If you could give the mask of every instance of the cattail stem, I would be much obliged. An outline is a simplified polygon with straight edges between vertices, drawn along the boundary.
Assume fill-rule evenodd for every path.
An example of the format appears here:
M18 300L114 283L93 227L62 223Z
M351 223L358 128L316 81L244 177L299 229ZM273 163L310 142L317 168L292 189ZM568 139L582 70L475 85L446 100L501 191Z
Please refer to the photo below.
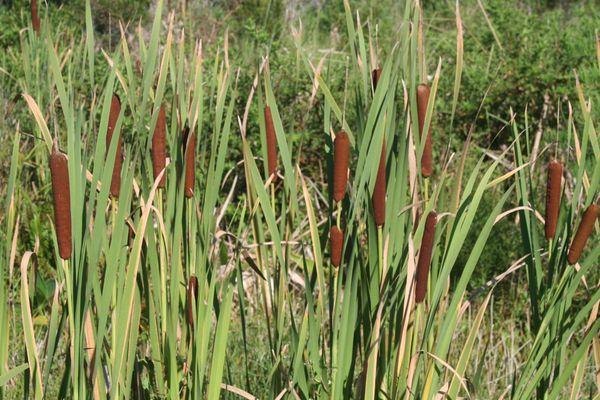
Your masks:
M38 3L37 5L38 0L31 0L31 5L30 3L31 11L32 26L36 35L39 36L40 34L41 29L41 25L39 16L38 11Z
M161 104L158 114L152 140L152 152L153 174L155 181L164 169L166 165L166 117L164 108ZM163 174L158 185L158 188L165 188L166 182L166 175Z
M277 177L277 139L270 107L265 105L264 115L265 121L266 136L268 169L269 177L273 177L273 182Z
M123 159L121 135L117 139L117 144L114 162L110 187L110 195L114 198L118 198L120 190L121 180L121 171ZM114 93L111 102L106 138L106 152L108 152L119 117L121 108L121 103L119 97Z
M72 247L71 217L70 200L70 188L67 156L59 150L57 141L55 141L53 147L50 158L50 164L52 185L54 208L54 216L57 239L60 257L66 260L71 257Z
M348 170L350 151L350 144L348 136L346 132L342 130L336 136L334 143L334 160L333 183L333 197L336 202L341 202L345 195L348 177Z
M190 198L194 196L195 180L195 157L196 137L194 132L190 132L189 126L184 129L185 163L185 172L184 193L186 198Z
M378 260L380 283L380 287L383 282L385 277L384 276L383 254L383 230L382 226L378 226L377 228L378 246Z
M569 264L573 265L578 262L588 239L594 229L594 225L600 213L600 206L592 203L586 210L583 216L574 238L571 244L567 259Z
M560 207L561 193L561 185L563 170L562 165L554 159L548 165L547 169L548 173L547 178L546 204L545 227L545 235L547 240L554 238L556 231Z
M383 226L385 221L386 205L386 145L385 138L382 147L381 154L372 200L375 222L378 227Z
M433 171L432 156L431 122L424 137L424 130L427 110L430 94L430 88L425 84L420 84L417 88L417 105L419 129L419 136L421 140L425 140L422 157L421 158L421 172L423 177L430 177Z
M428 215L425 223L425 227L420 249L416 275L416 280L415 299L416 303L421 303L424 299L427 291L428 279L428 275L432 256L435 234L435 230L437 219L437 215L435 211L431 211Z

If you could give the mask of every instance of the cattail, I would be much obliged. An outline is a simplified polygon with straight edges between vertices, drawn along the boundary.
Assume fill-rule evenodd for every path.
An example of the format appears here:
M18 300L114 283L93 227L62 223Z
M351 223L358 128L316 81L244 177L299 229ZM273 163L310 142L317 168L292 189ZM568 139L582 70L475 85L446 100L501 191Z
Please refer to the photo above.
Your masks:
M196 137L194 132L190 132L189 126L184 129L185 156L185 180L184 193L186 198L190 198L193 197L195 184L195 155Z
M58 149L58 144L55 140L50 159L50 163L52 186L54 206L54 217L60 257L65 260L70 258L72 249L71 234L70 188L67 156Z
M273 176L273 180L277 178L276 169L277 171L277 142L275 130L271 112L270 107L266 106L264 111L264 115L266 127L266 140L267 146L268 168L269 177Z
M342 230L336 226L333 226L330 230L330 235L331 257L331 262L334 267L338 267L341 263L342 256L343 250L343 241L344 239Z
M421 303L424 299L426 294L428 281L428 276L431 260L434 241L436 223L437 221L437 215L435 211L431 211L428 215L425 224L425 228L421 244L416 274L416 282L415 299L416 303Z
M153 172L155 181L159 175L164 169L166 165L166 118L164 108L162 104L159 110L155 128L152 140L152 152ZM158 188L165 188L166 179L166 175L163 175L158 184Z
M372 200L375 222L377 226L383 226L385 221L386 195L386 145L384 140L382 147L381 154Z
M336 136L334 144L334 158L333 191L333 197L336 202L340 202L344 197L347 184L349 159L350 153L350 144L348 136L346 132L342 130Z
M563 171L562 165L557 160L552 160L548 165L547 172L548 170L547 180L546 203L545 230L545 235L547 240L554 238L559 215L561 194L561 183Z
M194 327L194 312L193 308L196 303L198 295L198 282L196 276L191 275L189 279L187 291L187 321L190 327Z
M121 180L121 170L123 158L121 137L119 136L117 144L110 188L110 195L114 198L118 198L120 190ZM108 152L116 125L120 114L121 104L119 97L114 93L111 102L106 139L106 151Z
M417 88L417 107L418 113L419 133L422 141L424 136L423 132L425 123L428 101L429 101L430 91L429 87L425 84L420 84ZM423 153L421 160L421 172L424 178L431 176L433 170L432 161L431 122L425 138L425 143Z
M376 91L377 86L381 76L382 70L380 66L372 71L371 78L372 78L373 90Z
M40 17L39 19L37 4L38 0L31 0L31 10L32 26L36 35L39 36L40 34Z
M577 231L573 240L567 257L569 264L573 265L578 261L589 237L593 231L595 222L600 213L600 206L592 203L587 209L584 214Z

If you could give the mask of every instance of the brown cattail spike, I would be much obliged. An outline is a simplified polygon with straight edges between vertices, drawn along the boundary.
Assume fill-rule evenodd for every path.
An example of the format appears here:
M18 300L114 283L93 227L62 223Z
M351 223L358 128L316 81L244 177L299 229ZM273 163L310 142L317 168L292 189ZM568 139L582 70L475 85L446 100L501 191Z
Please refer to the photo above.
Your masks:
M561 185L563 170L562 165L554 159L548 165L546 200L545 231L545 235L547 240L554 238L556 231L560 207L561 193Z
M120 190L121 180L121 171L123 159L121 136L119 135L117 143L110 188L110 195L114 198L118 198ZM112 140L113 134L119 118L121 107L121 103L119 97L114 93L111 102L106 138L106 151L108 152Z
M196 276L191 275L189 279L187 291L187 300L186 298L187 306L187 320L188 324L192 327L194 326L194 308L197 301L198 295L198 282Z
M417 108L418 112L419 134L422 141L424 137L424 128L428 103L430 95L430 88L425 84L420 84L417 88ZM432 156L431 122L426 134L423 154L421 160L421 172L423 177L430 177L433 171L432 157Z
M344 239L342 230L336 226L333 226L330 230L330 235L331 257L331 262L334 267L339 267L341 263L343 251L343 241Z
M38 37L40 34L40 19L38 13L38 9L37 4L38 0L31 0L31 5L30 3L31 10L32 26L35 33Z
M159 175L164 169L166 165L166 118L164 108L162 104L159 110L155 128L152 140L152 152L153 174L155 181ZM165 188L166 176L164 173L158 184L158 188Z
M186 198L190 198L194 196L195 178L195 157L196 137L194 132L189 133L191 132L187 126L184 131L185 153L185 176L184 193Z
M65 260L70 258L72 249L71 219L70 200L70 190L68 166L68 160L66 155L59 151L57 142L55 140L50 159L50 164L52 185L54 208L54 216L59 252L60 257Z
M268 169L269 177L273 176L273 179L276 179L277 175L277 139L271 112L270 107L266 105L264 112L266 134L266 138L268 163Z
M342 201L345 195L348 177L348 170L350 151L350 144L348 136L346 132L342 130L336 136L334 144L334 156L333 193L334 200L338 202Z
M421 244L416 274L416 282L415 299L416 303L421 303L424 299L427 291L428 277L432 254L435 234L435 230L437 219L437 215L435 211L431 211L428 215L425 224L425 228Z
M375 222L377 226L383 226L385 221L386 207L386 145L384 140L382 147L381 154L372 200Z
M379 81L381 77L382 70L380 66L372 71L372 73L371 78L372 76L373 91L375 92Z
M600 214L600 206L592 203L585 212L583 216L570 248L567 259L570 265L577 263L580 257L588 239L594 229L594 225L596 220Z

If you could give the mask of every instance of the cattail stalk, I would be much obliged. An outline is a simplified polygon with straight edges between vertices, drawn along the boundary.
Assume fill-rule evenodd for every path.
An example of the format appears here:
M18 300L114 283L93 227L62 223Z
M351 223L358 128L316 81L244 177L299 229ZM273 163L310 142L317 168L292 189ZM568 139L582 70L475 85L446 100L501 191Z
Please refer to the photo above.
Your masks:
M555 235L559 215L561 195L561 185L563 170L562 166L557 160L552 160L548 165L547 169L548 173L547 178L546 204L545 227L545 235L547 240L553 239Z
M119 135L117 143L110 188L110 195L114 198L118 198L120 190L121 180L121 171L123 159L121 135ZM119 97L115 94L114 94L111 101L106 139L106 151L108 152L112 140L113 134L119 118L121 107L121 103Z
M159 110L155 128L154 131L152 141L152 153L153 171L154 179L156 180L160 174L165 168L166 164L166 118L164 108L162 104ZM165 188L166 182L166 175L163 175L158 184L158 188Z
M428 215L425 224L425 228L421 244L416 274L416 282L415 299L416 303L421 303L424 299L427 291L428 277L432 255L434 242L436 222L437 222L437 215L435 211L431 211Z
M331 257L331 262L334 267L339 267L341 263L343 251L343 242L344 238L343 236L343 232L338 226L333 226L330 230L330 235Z
M419 129L419 134L422 141L424 137L424 128L428 103L430 95L430 88L425 84L419 84L417 88L417 105ZM431 122L430 124L424 140L425 140L424 148L421 160L421 172L423 177L430 177L433 171L431 127Z
M31 0L31 5L30 3L31 11L32 26L36 35L39 36L40 34L41 27L40 20L38 13L38 9L37 4L38 0Z
M195 178L195 157L196 137L194 132L190 132L189 127L186 127L184 131L185 153L185 173L184 194L186 198L190 198L194 196Z
M196 276L191 275L189 279L187 291L187 297L186 301L187 305L187 321L190 327L194 327L194 307L196 303L198 296L198 282Z
M271 110L269 106L266 106L264 112L266 135L268 169L269 177L277 178L277 140Z
M342 201L345 195L348 177L348 170L350 151L350 144L348 136L346 132L342 130L336 136L334 144L334 163L333 186L333 197L336 202Z
M577 263L580 257L588 239L594 229L594 225L600 213L600 206L592 203L586 210L583 216L570 248L567 259L570 265Z
M60 257L65 260L70 259L72 248L71 218L70 199L70 188L67 156L59 150L57 141L55 141L53 147L50 158L50 164L52 185L54 208L54 216L58 245Z
M382 146L381 154L372 200L375 222L378 227L384 225L386 210L386 144L384 139Z

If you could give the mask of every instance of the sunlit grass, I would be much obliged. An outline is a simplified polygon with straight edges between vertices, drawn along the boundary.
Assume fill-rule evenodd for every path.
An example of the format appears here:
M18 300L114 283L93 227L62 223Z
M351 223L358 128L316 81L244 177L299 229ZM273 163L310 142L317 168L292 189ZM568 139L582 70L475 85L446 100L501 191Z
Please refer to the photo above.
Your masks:
M139 30L132 40L123 26L119 43L113 51L96 47L90 1L86 2L86 35L65 39L42 19L39 36L29 28L23 31L20 55L25 73L17 83L36 130L29 135L14 130L3 217L0 278L0 307L0 396L11 397L16 388L31 398L236 398L395 398L581 398L600 386L591 369L600 366L597 317L600 294L594 273L600 250L593 238L575 268L566 263L569 246L584 209L597 201L600 184L600 150L590 104L578 84L583 127L570 118L563 138L571 146L553 149L566 169L556 236L551 242L541 235L544 203L538 201L548 149L536 149L526 110L508 116L505 129L513 131L514 142L492 159L486 145L467 141L460 153L450 152L447 141L434 130L439 80L449 75L444 60L426 60L422 12L417 2L405 2L393 47L380 49L374 30L344 1L348 41L343 50L347 65L344 93L333 92L327 81L327 67L302 46L300 30L292 30L300 69L318 101L299 111L279 104L268 54L248 73L255 77L247 92L239 92L240 70L232 63L227 35L220 47L209 49L178 25L178 16L158 2L148 37ZM29 249L20 244L23 208L31 187L18 185L25 164L34 164L35 189L50 199L58 184L52 185L49 160L54 142L67 155L72 245L67 252L60 228L53 235L54 258L38 260L39 243ZM515 239L523 242L523 257L484 286L473 289L469 284L498 222L516 218ZM298 113L316 112L312 107L322 107L322 129L310 138L321 146L322 176L311 176L287 130ZM501 309L506 319L495 323L494 288L521 270L527 279L517 280L524 310ZM165 110L167 159L161 172L152 157L153 135L161 107ZM35 304L39 260L51 266L52 289L46 304ZM349 167L334 169L334 145L337 134L350 143ZM329 240L332 226L340 230L344 246L338 267L333 265ZM462 61L455 65L452 113L459 107ZM461 14L457 4L457 59L462 60ZM231 162L231 146L240 137L242 159ZM334 195L335 182L348 175L343 195ZM486 197L494 194L496 201L488 213L480 213ZM249 129L248 116L258 115L257 130ZM119 190L113 190L114 173L121 181ZM467 156L478 161L465 169ZM19 156L26 142L28 155Z

